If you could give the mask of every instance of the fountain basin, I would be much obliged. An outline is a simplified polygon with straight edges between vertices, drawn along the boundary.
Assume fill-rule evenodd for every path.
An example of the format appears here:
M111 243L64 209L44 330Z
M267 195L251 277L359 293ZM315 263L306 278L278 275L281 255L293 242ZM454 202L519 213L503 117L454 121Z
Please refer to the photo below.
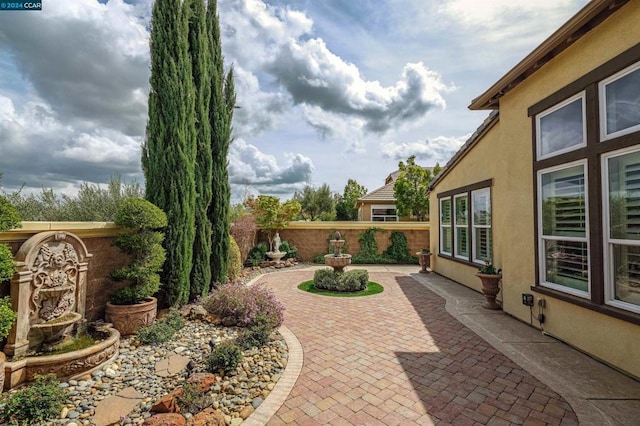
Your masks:
M120 333L109 324L104 324L96 330L107 333L107 338L95 345L81 350L55 355L32 356L6 362L4 366L4 389L8 390L26 382L32 381L35 375L54 374L60 379L71 379L80 377L97 369L104 364L117 358L120 339Z
M281 262L282 257L283 257L288 253L282 252L276 252L270 251L265 254L270 258L270 259L279 263Z
M331 254L326 254L324 257L325 264L332 267L336 272L343 272L344 268L351 263L351 254L342 254L338 256Z
M81 319L81 315L75 312L70 312L54 320L31 325L32 329L37 329L43 334L44 342L49 343L55 342L63 338L63 336L68 327L76 323Z

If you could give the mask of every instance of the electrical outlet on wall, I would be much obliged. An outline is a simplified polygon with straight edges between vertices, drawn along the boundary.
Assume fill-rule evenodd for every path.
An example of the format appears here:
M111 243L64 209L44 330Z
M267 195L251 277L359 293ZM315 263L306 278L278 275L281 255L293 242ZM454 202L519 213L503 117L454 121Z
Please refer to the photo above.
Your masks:
M546 300L543 298L537 298L537 306L541 308L545 308L546 304Z

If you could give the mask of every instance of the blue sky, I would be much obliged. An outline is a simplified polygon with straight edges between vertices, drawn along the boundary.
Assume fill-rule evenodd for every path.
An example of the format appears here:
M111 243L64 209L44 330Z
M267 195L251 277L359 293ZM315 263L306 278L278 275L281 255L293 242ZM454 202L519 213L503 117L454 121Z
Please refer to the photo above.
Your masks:
M235 202L247 193L268 193L287 198L308 184L316 186L326 183L338 193L351 177L372 190L382 185L386 176L412 153L422 165L444 164L489 113L468 110L466 106L588 2L584 0L486 0L218 0L226 63L235 67L238 104L228 166ZM140 167L140 145L144 139L149 72L148 26L152 1L46 0L42 11L0 12L0 168L3 190L51 188L73 195L81 182L104 183L117 172L126 180L144 181Z

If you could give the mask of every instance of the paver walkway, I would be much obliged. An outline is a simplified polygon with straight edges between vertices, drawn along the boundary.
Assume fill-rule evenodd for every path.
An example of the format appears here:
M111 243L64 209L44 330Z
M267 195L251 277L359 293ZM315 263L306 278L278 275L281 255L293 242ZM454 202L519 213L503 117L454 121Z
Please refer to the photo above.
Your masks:
M267 424L273 425L288 424L312 425L319 424L345 425L452 424L463 425L486 424L492 425L525 424L577 424L576 414L565 400L459 322L445 310L445 300L407 275L392 273L371 273L370 278L386 287L382 294L359 298L336 298L314 295L297 290L299 282L313 278L312 271L264 275L259 281L271 287L286 307L285 325L298 337L304 351L304 363L299 377L284 403Z

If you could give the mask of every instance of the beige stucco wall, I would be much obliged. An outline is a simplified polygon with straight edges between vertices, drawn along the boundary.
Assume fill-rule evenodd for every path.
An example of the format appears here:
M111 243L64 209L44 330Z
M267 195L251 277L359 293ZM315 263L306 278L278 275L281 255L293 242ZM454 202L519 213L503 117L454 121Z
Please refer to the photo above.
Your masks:
M529 107L631 47L640 41L640 2L630 2L616 13L500 99L500 122L460 162L437 186L431 195L432 219L431 247L438 247L437 193L492 178L494 182L492 189L493 243L495 263L503 269L503 311L529 323L529 308L521 305L521 293L530 293L535 280L535 254L532 135L531 120L526 113ZM545 298L547 304L545 330L576 347L639 378L640 364L636 359L640 351L640 327L551 297L536 295ZM478 290L479 286L474 268L436 257L433 267L439 273Z

